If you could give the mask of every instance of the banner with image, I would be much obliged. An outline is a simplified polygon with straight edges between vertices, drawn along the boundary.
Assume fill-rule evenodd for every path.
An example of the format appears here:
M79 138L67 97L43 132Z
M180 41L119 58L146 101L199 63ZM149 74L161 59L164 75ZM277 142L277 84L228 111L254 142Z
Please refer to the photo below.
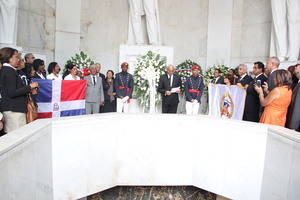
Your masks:
M245 102L246 94L246 90L237 86L229 86L217 84L217 85L213 84L209 84L208 88L209 96L209 115L212 116L221 118L232 119L242 120L244 111Z

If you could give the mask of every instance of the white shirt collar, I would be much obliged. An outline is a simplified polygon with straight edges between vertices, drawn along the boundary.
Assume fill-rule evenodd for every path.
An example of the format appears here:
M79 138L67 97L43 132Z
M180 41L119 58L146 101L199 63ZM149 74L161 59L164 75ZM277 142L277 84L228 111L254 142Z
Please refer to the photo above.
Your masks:
M37 75L42 79L46 79L42 73L36 72Z
M246 73L240 77L240 81L241 80L248 74Z
M263 74L261 73L256 76L254 77L257 78L261 75Z
M279 69L278 68L276 68L272 70L270 74L271 74L275 71Z
M16 71L17 71L17 69L8 63L4 63L3 66L11 67L12 68Z

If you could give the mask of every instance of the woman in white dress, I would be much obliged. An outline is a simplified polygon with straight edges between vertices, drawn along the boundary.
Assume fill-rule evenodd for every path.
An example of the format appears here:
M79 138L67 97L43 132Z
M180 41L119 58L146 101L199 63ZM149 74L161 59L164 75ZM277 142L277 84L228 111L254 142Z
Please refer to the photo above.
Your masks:
M59 64L55 62L51 62L48 66L48 72L49 74L47 75L47 79L52 80L62 80L62 76L59 73L61 69L59 65L57 65Z
M78 76L77 75L78 70L76 66L73 64L68 64L67 63L66 68L67 69L66 74L69 74L64 77L64 80L80 80L80 77Z

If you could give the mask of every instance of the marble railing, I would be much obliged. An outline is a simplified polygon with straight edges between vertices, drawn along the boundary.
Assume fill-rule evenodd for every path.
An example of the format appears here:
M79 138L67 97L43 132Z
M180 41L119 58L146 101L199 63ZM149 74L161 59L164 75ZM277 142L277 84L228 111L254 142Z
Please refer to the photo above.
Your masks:
M50 120L39 120L27 125L22 128L0 138L0 191L1 199L13 200L18 199L27 200L78 199L115 186L159 186L190 185L233 199L253 200L262 199L298 200L300 196L300 138L299 133L286 129L278 127L240 121L218 119L206 116L127 114L100 114L91 116L72 117Z

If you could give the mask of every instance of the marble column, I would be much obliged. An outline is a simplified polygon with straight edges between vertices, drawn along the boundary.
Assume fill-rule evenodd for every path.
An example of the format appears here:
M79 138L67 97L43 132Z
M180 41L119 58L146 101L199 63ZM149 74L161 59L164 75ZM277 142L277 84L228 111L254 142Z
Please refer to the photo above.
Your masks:
M81 0L57 0L56 5L56 22L55 45L55 60L61 65L65 65L66 62L70 57L79 52L80 44L80 35L81 13Z
M207 61L206 63L208 67L218 63L228 65L230 64L231 50L231 44L232 24L233 4L233 0L221 1L223 0L209 0L208 22L207 55Z
M9 46L15 48L19 49L21 48L17 48L16 44L17 32L17 24L18 10L19 0L1 0L0 3L0 48Z

